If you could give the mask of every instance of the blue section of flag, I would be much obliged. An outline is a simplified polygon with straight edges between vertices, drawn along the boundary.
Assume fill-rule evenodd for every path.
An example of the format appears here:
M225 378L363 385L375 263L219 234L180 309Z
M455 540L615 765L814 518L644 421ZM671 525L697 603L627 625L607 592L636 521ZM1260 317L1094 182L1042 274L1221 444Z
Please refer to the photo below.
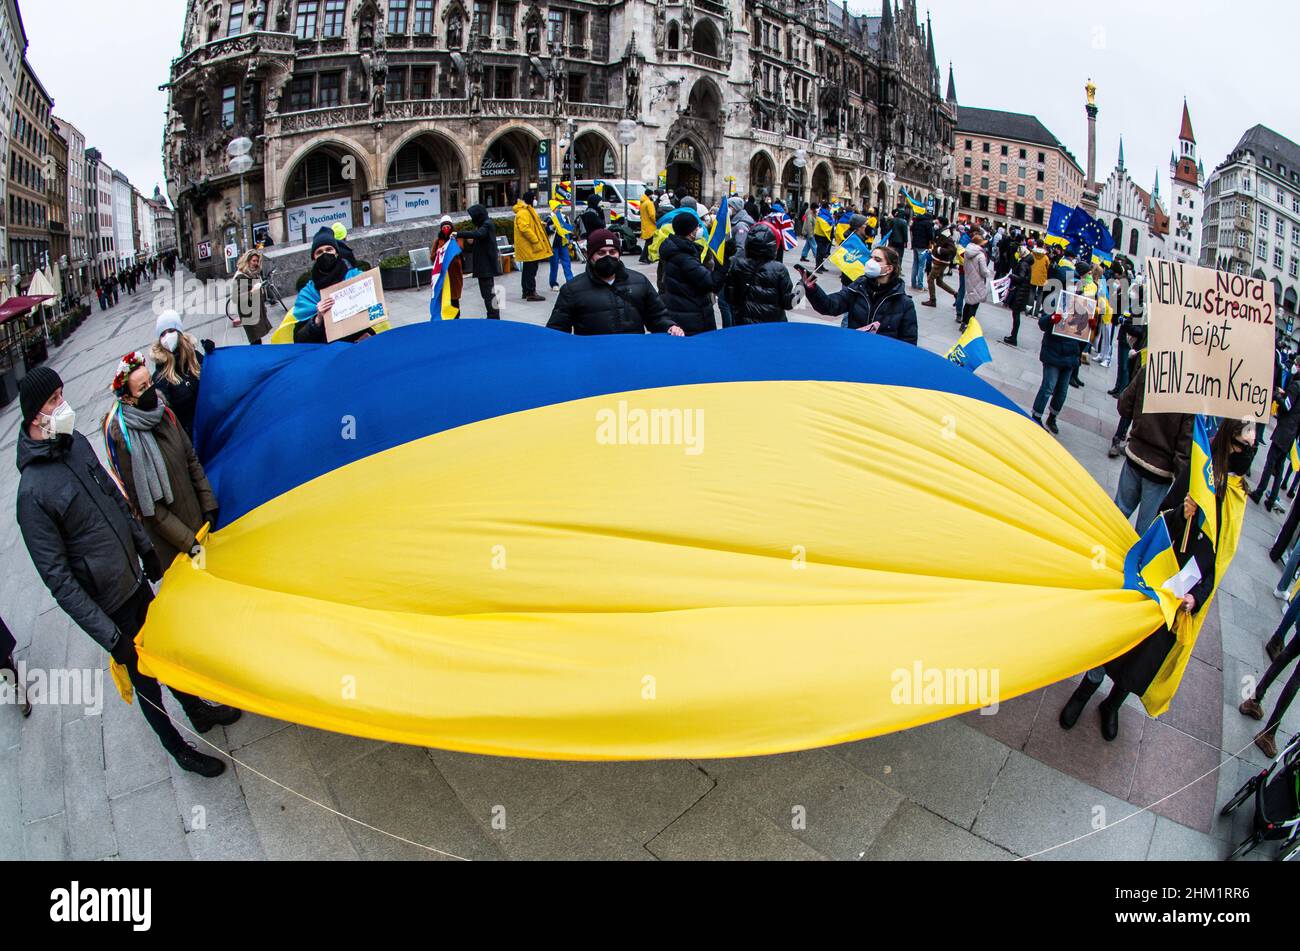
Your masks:
M229 524L266 501L353 461L439 432L523 410L611 394L704 383L776 381L819 381L869 384L899 389L938 391L974 399L1021 416L1023 412L989 384L921 348L868 334L845 334L837 328L802 324L764 324L680 340L664 335L572 336L515 321L441 320L396 328L358 345L344 344L218 348L204 363L195 428L197 449L222 504L222 520ZM358 380L423 380L419 388L386 393L386 399L359 408L356 387L342 385L333 369L341 347L347 347ZM273 435L245 445L249 418L275 419L275 426L256 429ZM338 419L352 414L365 439L338 439ZM231 476L226 466L253 467L265 476L252 481ZM322 448L310 454L298 451L299 444Z

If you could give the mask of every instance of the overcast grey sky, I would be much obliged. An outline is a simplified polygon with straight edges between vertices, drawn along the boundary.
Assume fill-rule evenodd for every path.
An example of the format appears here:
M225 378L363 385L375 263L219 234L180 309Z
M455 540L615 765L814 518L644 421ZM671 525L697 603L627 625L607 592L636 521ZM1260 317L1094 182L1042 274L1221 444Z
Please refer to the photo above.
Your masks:
M1300 12L1293 0L1092 0L1083 4L1033 0L937 0L928 4L921 0L920 16L931 10L945 91L948 60L954 63L958 98L962 105L1035 114L1086 165L1087 130L1084 86L1090 75L1098 87L1098 177L1103 183L1115 165L1121 134L1129 173L1146 189L1159 170L1162 196L1168 199L1169 161L1179 133L1183 97L1187 98L1200 156L1208 175L1249 128L1259 122L1294 140L1300 137L1300 116L1291 82L1284 78L1292 62ZM881 0L850 0L851 9L878 14Z
M944 83L949 59L954 63L961 104L1036 114L1084 163L1087 157L1083 83L1091 76L1099 87L1098 177L1104 181L1114 164L1121 133L1131 174L1146 188L1159 169L1162 195L1167 193L1169 156L1177 139L1183 96L1187 97L1202 159L1209 173L1249 126L1260 122L1295 140L1300 137L1300 117L1291 83L1282 78L1292 61L1298 15L1290 0L1092 0L1088 4L996 0L936 0L930 4ZM121 168L142 192L164 183L160 155L167 96L156 88L167 79L169 61L179 53L185 0L21 0L31 63L56 102L55 113L76 124L114 167ZM849 0L853 10L879 13L881 0Z
M87 145L99 148L108 164L123 171L140 192L151 194L156 184L166 190L162 167L161 150L167 95L156 88L167 81L170 60L179 54L185 7L184 0L18 0L29 41L28 58L46 90L55 99L55 114L77 126L87 138Z

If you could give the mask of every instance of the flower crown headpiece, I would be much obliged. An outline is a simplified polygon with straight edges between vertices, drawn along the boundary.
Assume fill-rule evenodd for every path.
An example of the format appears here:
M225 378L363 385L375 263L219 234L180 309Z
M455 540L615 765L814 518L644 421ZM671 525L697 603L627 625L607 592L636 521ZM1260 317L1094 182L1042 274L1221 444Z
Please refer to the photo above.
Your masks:
M118 365L112 383L112 390L119 396L125 393L130 375L137 369L146 367L145 359L142 351L137 350L122 357Z

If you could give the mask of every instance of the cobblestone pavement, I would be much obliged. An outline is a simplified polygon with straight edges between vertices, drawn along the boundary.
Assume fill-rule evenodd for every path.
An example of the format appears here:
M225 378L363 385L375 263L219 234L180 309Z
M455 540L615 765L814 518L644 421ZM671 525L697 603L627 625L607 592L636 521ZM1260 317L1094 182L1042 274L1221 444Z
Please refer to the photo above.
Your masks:
M1070 843L1040 856L1044 859L1220 859L1244 834L1247 808L1231 823L1217 820L1217 808L1264 760L1251 743L1252 725L1236 711L1245 678L1259 678L1267 664L1262 645L1280 618L1272 590L1279 573L1266 554L1282 517L1251 506L1236 563L1225 580L1177 701L1160 721L1149 720L1134 699L1124 711L1121 741L1103 744L1089 712L1073 732L1061 732L1055 716L1072 685L1059 684L1007 703L992 717L970 715L887 737L790 755L729 761L579 764L484 757L356 739L251 715L207 737L237 761L219 780L206 780L179 771L163 753L141 716L109 691L99 716L78 706L38 706L29 720L0 708L0 858L150 859L371 858L566 858L1011 859ZM57 609L36 576L11 516L0 521L0 610L19 639L18 657L32 668L104 668L106 656ZM92 317L49 361L62 374L82 432L101 450L95 423L109 406L111 368L123 352L149 343L153 329L152 299L144 292ZM1062 442L1103 486L1113 492L1120 466L1105 455L1116 419L1109 371L1089 366L1062 417ZM1006 311L986 305L982 316L995 361L979 373L1024 407L1038 385L1037 328L1027 325L1018 351L997 343L1009 327ZM938 309L919 308L923 347L945 353L958 336L948 297ZM201 313L187 307L187 328L225 345L243 341L225 328L215 284ZM544 324L554 295L543 303L522 303L517 272L502 278L505 318ZM12 501L18 478L13 459L18 410L9 406L2 417L0 494ZM428 289L390 296L397 324L428 319ZM467 281L465 318L483 317L483 304ZM792 320L822 321L801 305ZM1091 836L1100 815L1110 827ZM1295 710L1283 727L1300 729Z

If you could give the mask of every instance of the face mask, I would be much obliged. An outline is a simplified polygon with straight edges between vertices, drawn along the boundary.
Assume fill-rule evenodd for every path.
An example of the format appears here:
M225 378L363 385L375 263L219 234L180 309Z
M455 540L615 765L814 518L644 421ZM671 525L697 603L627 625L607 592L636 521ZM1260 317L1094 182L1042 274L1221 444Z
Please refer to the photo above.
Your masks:
M346 265L337 254L324 253L313 263L313 281L318 290L328 287L342 280L346 272Z
M145 412L152 412L157 409L158 403L158 394L156 388L151 385L137 398L136 407Z
M450 237L453 229L449 226L443 226L441 229L441 233L444 238Z
M177 349L179 340L179 334L175 331L167 331L162 335L161 340L162 346L170 352L175 353Z
M1230 474L1240 476L1247 475L1252 464L1256 453L1256 447L1253 446L1249 449L1236 449L1228 455L1228 470Z
M74 432L76 415L71 406L65 401L58 406L47 418L47 422L42 427L48 438L52 439L60 435L70 435Z
M874 280L880 277L883 269L880 263L874 259L869 259L866 263L864 277Z
M617 269L618 259L610 256L606 256L595 261L593 265L593 269L598 276L604 279L607 279L615 275Z

